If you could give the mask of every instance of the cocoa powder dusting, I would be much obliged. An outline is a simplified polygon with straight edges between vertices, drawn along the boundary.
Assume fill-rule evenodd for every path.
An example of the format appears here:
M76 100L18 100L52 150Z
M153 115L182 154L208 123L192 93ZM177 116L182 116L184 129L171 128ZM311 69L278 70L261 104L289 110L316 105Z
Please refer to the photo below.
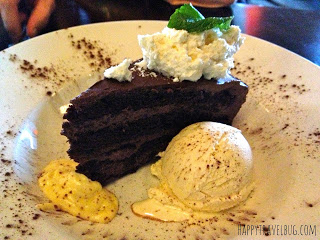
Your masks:
M85 38L85 37L78 40L75 40L73 35L71 35L67 36L71 39L71 44L73 48L81 52L84 59L87 61L90 68L93 68L94 71L99 72L104 69L109 68L112 64L111 58L110 57L110 53L107 53L105 49L101 47L98 41Z

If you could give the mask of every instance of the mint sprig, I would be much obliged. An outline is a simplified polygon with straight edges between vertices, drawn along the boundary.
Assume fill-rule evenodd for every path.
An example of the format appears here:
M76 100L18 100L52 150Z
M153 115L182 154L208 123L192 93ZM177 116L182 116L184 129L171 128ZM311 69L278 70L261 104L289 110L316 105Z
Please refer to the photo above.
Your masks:
M218 28L221 30L229 30L230 26L233 16L227 17L213 17L205 18L197 9L193 7L191 3L189 4L185 4L179 8L175 10L175 11L171 16L168 23L167 28L174 28L178 30L185 30L191 33L194 32L202 32L214 28Z

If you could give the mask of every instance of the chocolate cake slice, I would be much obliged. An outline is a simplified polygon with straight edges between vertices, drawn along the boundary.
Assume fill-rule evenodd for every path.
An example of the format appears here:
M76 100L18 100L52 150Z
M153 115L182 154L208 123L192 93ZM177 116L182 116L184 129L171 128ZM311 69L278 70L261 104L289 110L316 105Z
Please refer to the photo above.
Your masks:
M248 91L248 86L238 79L230 75L223 79L213 80L201 79L197 82L186 81L174 82L169 78L151 71L139 69L133 65L132 82L120 82L114 79L105 79L98 82L77 97L73 99L64 117L62 134L66 136L70 144L68 155L78 163L77 171L84 174L91 179L99 181L103 185L126 174L134 172L140 167L149 162L155 160L157 154L165 149L170 140L185 127L193 123L203 121L212 121L230 124L244 102Z

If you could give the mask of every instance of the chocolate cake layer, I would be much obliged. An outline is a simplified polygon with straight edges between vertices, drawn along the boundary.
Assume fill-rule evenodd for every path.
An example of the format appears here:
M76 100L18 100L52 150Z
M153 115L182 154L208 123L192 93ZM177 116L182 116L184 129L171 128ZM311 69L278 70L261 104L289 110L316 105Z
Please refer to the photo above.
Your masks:
M157 153L164 150L171 139L183 128L193 123L203 121L213 121L230 124L242 105L245 101L248 88L246 84L232 76L217 80L211 80L201 79L197 82L184 81L175 83L171 79L147 70L140 70L133 66L130 67L134 68L132 82L120 82L114 79L105 79L98 82L71 101L71 105L64 116L66 120L63 124L62 134L66 136L70 144L69 156L79 163L77 171L86 175L90 178L105 184L124 175L135 171L141 166L155 159Z

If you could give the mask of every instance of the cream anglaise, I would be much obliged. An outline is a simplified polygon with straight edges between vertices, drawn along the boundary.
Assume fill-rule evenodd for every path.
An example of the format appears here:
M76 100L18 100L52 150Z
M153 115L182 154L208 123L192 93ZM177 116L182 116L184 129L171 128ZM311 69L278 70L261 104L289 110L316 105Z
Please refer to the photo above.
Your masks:
M118 209L118 201L114 194L103 188L100 183L89 179L85 175L74 172L78 163L71 160L63 159L51 161L47 167L45 167L38 180L40 188L50 201L49 203L37 204L38 208L43 211L61 210L77 217L94 222L104 223L108 223L116 216Z

